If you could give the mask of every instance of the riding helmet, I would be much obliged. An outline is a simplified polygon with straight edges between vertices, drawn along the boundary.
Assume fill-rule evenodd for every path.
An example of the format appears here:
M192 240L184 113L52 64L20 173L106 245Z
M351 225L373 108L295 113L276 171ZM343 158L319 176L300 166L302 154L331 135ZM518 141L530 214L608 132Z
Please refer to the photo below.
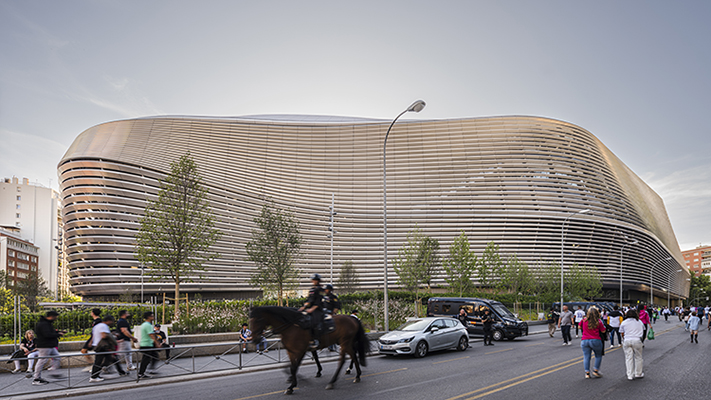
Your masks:
M313 280L321 281L321 277L318 273L314 273L311 277L310 279Z
M326 284L328 285L325 285L324 289L327 290L331 290L331 291L333 290L333 286L330 284Z

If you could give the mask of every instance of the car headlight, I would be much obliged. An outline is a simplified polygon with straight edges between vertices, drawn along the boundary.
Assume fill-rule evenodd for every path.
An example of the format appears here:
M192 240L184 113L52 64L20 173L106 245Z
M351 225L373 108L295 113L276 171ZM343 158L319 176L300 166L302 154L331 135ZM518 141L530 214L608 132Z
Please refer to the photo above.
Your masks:
M411 342L414 338L414 336L412 337L407 338L403 339L401 339L397 342L400 343L407 343Z

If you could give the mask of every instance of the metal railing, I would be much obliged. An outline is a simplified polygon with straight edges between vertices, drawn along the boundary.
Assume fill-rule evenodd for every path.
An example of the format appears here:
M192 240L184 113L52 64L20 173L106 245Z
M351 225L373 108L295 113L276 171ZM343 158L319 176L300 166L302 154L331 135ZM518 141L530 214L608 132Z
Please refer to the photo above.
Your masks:
M35 368L40 359L60 359L61 368L57 370L44 370L41 374L43 379L49 376L50 383L39 386L32 384L33 378L28 373L14 374L5 372L14 370L14 361L27 362L30 358L0 358L0 397L21 395L125 382L138 382L149 377L168 377L229 370L239 370L248 367L277 364L289 361L288 356L283 348L279 339L268 339L265 351L243 352L244 342L227 342L192 345L182 345L166 348L140 349L84 354L79 353L63 354L57 356L33 357ZM138 376L138 362L135 371L126 376L120 376L116 373L109 375L108 371L120 363L124 366L124 353L142 354L141 358L146 357L145 352L156 352L159 356L151 373L142 378ZM111 356L109 365L103 367L100 374L105 380L101 382L88 382L93 374L81 369L93 365L93 360L88 362L85 358L97 355L107 355ZM160 353L166 350L170 351L170 357L160 361ZM327 348L318 353L328 353ZM307 352L307 357L312 358L311 354ZM46 362L45 367L51 363ZM328 360L325 355L323 360ZM255 347L252 343L249 347Z

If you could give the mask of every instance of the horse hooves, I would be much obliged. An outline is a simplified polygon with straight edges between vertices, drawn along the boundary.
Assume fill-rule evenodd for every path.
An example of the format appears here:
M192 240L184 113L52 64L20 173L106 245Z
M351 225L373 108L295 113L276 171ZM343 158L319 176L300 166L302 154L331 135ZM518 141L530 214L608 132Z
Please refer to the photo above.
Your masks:
M325 389L328 390L332 390L334 387L335 386L331 383L327 384Z
M346 375L350 375L351 374L351 370L349 369L348 368L345 372Z
M288 388L290 389L286 389L284 393L286 395L292 395L294 391L292 390L294 389Z
M316 373L315 377L317 378L322 377L322 373L320 371Z
M354 383L358 383L362 380L361 379L360 377L356 377L354 380Z

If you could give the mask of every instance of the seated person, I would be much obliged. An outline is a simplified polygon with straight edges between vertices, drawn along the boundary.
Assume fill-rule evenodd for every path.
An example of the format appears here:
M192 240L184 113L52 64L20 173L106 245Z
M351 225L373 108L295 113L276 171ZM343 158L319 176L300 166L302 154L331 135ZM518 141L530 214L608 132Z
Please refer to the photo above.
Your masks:
M246 345L248 343L252 343L252 339L253 341L251 330L248 329L248 324L243 322L242 328L239 333L240 342L243 343L243 347L242 351L247 354L248 352ZM260 348L265 352L269 352L265 345L267 344L266 340L263 336L260 341L257 345L257 351L261 354Z
M170 358L170 349L169 351L170 346L167 342L167 338L166 333L160 330L161 324L155 324L154 328L154 332L155 336L160 348L165 348L166 363Z

